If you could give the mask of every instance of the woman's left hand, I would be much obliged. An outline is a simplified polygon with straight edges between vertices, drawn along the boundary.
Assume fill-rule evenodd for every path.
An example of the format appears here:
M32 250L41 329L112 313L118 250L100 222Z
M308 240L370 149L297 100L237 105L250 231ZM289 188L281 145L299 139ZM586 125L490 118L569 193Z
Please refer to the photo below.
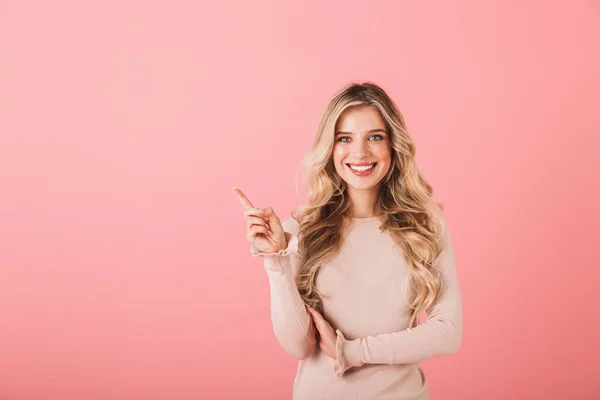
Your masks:
M315 323L315 325L319 333L320 337L319 345L322 351L323 351L331 358L336 359L337 356L336 351L336 347L337 335L331 326L323 317L318 311L306 304L307 309L311 314Z

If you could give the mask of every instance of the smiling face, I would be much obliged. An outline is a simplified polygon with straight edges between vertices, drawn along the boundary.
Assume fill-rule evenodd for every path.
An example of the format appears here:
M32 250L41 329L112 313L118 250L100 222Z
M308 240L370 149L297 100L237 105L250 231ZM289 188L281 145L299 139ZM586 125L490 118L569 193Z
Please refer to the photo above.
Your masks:
M337 122L335 132L335 139L333 149L333 160L336 171L347 184L350 195L359 191L364 191L377 193L379 189L379 184L389 170L391 163L391 144L387 127L377 108L373 106L346 109L340 116Z

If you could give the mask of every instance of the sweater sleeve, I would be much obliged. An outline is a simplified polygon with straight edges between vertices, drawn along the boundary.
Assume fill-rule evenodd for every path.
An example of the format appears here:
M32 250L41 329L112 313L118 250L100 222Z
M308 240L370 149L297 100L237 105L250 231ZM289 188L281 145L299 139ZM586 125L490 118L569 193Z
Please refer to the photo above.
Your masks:
M297 275L300 262L300 257L298 251L298 239L297 234L298 224L292 217L282 222L288 246L278 252L268 253L262 253L252 245L250 249L252 257L264 257L264 266L268 276L270 285L271 311L271 316L274 332L279 343L288 354L297 359L305 359L313 353L316 347L316 329L301 297L295 282L295 276Z
M334 363L334 371L338 377L343 375L346 370L353 367L359 367L365 364L395 364L416 363L428 358L445 355L455 354L459 349L461 344L463 319L461 294L456 269L452 239L442 218L442 226L444 234L445 247L436 261L436 266L442 270L442 274L446 287L437 305L428 313L426 322L418 326L401 331L381 334L353 340L347 340L339 329L336 330L337 338L336 342L337 356Z

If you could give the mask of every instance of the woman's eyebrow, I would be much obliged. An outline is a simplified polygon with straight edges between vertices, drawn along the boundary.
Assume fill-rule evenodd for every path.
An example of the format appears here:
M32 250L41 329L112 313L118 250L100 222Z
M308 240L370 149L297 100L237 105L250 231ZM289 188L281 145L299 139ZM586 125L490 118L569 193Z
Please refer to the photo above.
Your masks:
M387 133L384 129L374 129L367 132L369 133L380 132L388 134ZM351 132L347 132L339 131L334 135L346 134L350 135L353 133Z

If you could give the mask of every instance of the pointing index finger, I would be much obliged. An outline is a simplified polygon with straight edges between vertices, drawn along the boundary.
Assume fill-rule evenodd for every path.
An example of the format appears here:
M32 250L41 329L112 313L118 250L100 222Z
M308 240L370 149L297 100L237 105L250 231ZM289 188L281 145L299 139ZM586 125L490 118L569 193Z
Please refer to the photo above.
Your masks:
M234 191L237 195L240 200L240 201L245 208L254 208L254 207L250 201L243 193L240 189L234 187L233 189Z

